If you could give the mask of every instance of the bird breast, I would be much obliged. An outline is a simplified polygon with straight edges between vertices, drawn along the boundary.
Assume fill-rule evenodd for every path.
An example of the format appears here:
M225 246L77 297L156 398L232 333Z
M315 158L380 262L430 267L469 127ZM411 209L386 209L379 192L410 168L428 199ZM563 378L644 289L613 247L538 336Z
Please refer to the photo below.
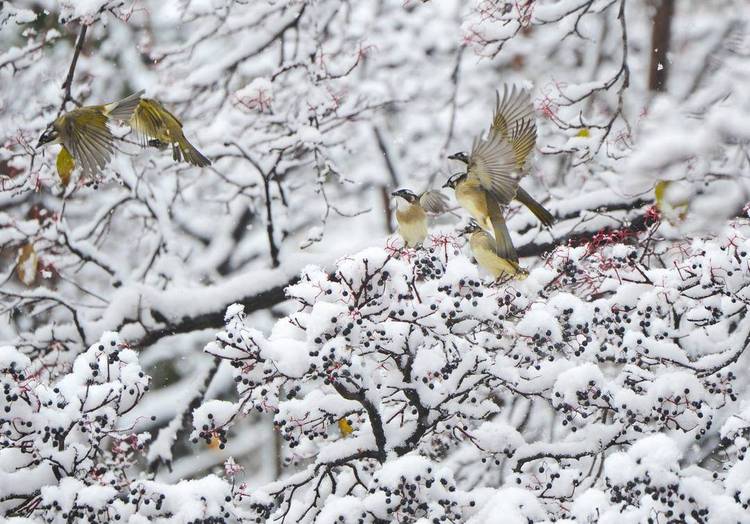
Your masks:
M399 207L396 212L396 216L399 224L408 224L417 223L426 220L426 214L421 206L413 204L403 209Z
M486 194L481 188L464 183L460 183L456 188L455 192L458 203L469 212L472 217L483 227L488 228L492 228L489 222L488 209L486 198Z
M428 233L427 222L427 216L423 209L418 205L412 205L403 210L399 208L396 212L396 216L398 223L398 229L399 233L404 239L409 246L414 246L424 241Z

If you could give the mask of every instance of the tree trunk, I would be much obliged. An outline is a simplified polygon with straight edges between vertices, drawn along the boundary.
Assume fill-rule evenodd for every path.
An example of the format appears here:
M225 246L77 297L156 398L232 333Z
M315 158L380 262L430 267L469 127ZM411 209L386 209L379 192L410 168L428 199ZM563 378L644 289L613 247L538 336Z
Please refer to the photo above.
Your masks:
M657 5L657 9L653 19L652 36L652 46L651 44L652 55L649 78L649 89L658 92L662 92L666 90L666 85L668 74L669 63L667 57L669 49L671 34L671 25L674 12L674 0L658 0Z

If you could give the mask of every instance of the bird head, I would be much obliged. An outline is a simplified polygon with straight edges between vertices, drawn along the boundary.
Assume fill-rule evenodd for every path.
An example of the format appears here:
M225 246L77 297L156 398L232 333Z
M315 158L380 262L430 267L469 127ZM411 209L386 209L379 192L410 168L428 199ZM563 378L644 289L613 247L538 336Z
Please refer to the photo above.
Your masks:
M413 203L417 201L419 197L412 191L408 189L400 189L391 193L391 195L395 197L399 197L403 199L409 203Z
M40 137L38 142L36 146L37 149L42 146L49 143L53 142L59 138L59 132L52 122L46 129Z
M464 152L458 152L448 156L447 158L453 160L457 160L466 164L470 163L469 162L467 154Z
M463 180L468 175L465 173L455 173L443 184L442 188L450 188L455 189L457 184Z
M481 226L474 220L473 219L469 221L469 223L460 231L464 235L468 235L478 231L482 230Z

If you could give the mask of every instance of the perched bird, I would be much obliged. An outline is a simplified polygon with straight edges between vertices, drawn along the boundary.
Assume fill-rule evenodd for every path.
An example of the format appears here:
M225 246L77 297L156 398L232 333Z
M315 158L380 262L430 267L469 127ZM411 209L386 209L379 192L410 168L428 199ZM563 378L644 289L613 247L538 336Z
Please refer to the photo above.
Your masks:
M515 167L525 174L528 168L527 161L536 141L536 128L531 99L529 92L514 85L511 89L505 84L502 96L497 92L496 106L491 126L489 132L490 136L498 135L509 142L512 148L515 159ZM532 197L522 187L517 186L514 198L525 206L546 226L551 226L554 222L554 218L551 213ZM464 152L458 152L447 157L456 160L469 164L471 158ZM526 132L518 131L528 126Z
M40 138L36 149L46 144L62 144L73 158L75 162L81 166L84 176L93 176L100 172L109 162L114 150L114 137L109 126L112 121L120 121L127 122L130 118L139 102L143 91L139 91L121 100L109 104L81 107L73 110L60 116L49 125Z
M429 190L419 195L408 189L401 189L391 193L396 199L397 204L396 217L398 225L398 232L408 247L415 247L423 242L428 233L427 214L439 214L448 211L447 199L440 191Z
M172 146L173 158L177 162L183 159L190 164L200 167L209 166L212 162L203 155L185 138L182 128L182 123L170 112L155 99L143 98L135 109L130 120L130 125L144 146L149 145L161 148Z
M508 276L519 279L524 279L529 273L516 262L509 257L512 254L501 251L496 251L494 239L473 219L463 230L463 234L470 235L469 244L473 255L479 266L489 272L496 279L502 276Z

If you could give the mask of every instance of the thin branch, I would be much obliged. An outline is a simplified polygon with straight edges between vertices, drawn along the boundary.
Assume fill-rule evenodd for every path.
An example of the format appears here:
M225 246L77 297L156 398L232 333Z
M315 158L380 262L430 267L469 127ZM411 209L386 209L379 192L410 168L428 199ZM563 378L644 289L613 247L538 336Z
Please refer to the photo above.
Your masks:
M63 99L58 113L58 117L63 112L68 101L72 101L78 105L81 105L75 100L74 100L71 94L72 83L78 59L85 40L88 25L82 22L80 31L76 42L73 56L66 78L61 87L64 91Z

